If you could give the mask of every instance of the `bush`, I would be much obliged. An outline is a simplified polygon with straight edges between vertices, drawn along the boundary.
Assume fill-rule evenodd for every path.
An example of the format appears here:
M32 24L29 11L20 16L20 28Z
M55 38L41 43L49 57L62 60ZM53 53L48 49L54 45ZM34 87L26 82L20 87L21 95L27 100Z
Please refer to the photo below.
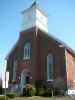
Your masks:
M10 93L6 94L9 98L15 98L16 97L16 93Z
M5 100L5 96L0 96L0 100ZM6 100L9 100L9 97L6 96Z
M45 92L43 85L44 87L44 85L42 80L36 80L35 84L36 88L36 95L40 96L41 95Z
M23 87L23 95L26 96L34 96L36 92L36 89L33 85L27 84Z
M58 95L62 94L61 93L60 89L56 88L54 88L53 91L55 96Z
M41 80L36 80L35 84L36 88L41 88L43 85L43 81Z
M1 95L3 91L2 86L0 83L0 93Z
M42 95L48 96L52 96L52 92L53 90L53 95L56 96L56 95L60 95L60 90L57 88L47 88L46 93Z
M42 95L44 96L52 96L52 88L47 88L46 92Z
M47 89L47 88L48 87L44 86L40 88L37 88L36 91L36 95L42 96L42 95L46 93Z
M56 96L56 95L60 95L60 90L57 88L52 88L44 86L42 87L37 89L36 94L36 95L43 96L52 96L52 92L53 90L53 95Z

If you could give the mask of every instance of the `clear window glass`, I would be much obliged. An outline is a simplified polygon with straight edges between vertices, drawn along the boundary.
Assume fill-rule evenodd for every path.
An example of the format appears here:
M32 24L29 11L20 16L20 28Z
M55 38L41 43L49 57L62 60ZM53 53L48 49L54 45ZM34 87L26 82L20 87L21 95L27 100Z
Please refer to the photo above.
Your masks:
M49 81L53 80L53 57L51 53L49 53L47 57L47 80L51 80Z
M16 81L16 75L17 65L17 61L16 59L13 63L13 76L12 80L15 81Z
M24 46L24 59L30 59L30 43L26 43Z

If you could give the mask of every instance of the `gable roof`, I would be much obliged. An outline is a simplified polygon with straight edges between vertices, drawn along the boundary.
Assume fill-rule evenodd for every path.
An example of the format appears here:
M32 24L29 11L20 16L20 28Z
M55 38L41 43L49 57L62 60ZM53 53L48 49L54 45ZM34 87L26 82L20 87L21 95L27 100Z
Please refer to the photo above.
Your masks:
M42 33L46 35L50 38L51 38L57 42L58 42L59 46L59 48L65 48L71 52L71 53L75 55L75 51L71 48L65 43L53 35L47 32L46 32L39 28L37 28L35 29L42 31L40 32L44 32ZM16 41L16 42L9 52L5 58L7 60L9 57L15 50L19 43L19 40Z
M64 48L68 49L71 53L75 55L75 51L71 48L64 42L59 39L53 35L47 32L42 30L41 28L40 31L41 31L46 35L54 40L59 43L59 48Z
M15 51L16 47L18 46L19 40L17 40L13 47L12 47L5 58L7 60L11 54Z

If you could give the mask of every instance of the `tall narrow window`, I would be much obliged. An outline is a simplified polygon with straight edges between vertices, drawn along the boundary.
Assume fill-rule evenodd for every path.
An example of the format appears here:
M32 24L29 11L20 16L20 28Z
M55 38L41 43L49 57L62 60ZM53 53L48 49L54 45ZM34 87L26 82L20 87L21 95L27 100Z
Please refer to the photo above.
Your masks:
M13 74L12 81L16 81L16 75L17 65L17 61L16 59L13 63Z
M24 46L24 59L30 59L30 43L26 43Z
M53 81L53 57L51 53L49 53L47 57L47 80L49 81Z

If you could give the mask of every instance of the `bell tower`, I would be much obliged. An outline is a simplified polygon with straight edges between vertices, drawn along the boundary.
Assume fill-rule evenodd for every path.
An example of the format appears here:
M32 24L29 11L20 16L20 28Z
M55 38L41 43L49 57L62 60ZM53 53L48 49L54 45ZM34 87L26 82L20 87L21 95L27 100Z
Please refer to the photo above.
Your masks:
M47 32L48 32L47 20L48 14L47 15L46 11L44 11L36 1L29 7L29 8L21 12L21 13L23 17L22 22L21 31L23 31L32 27L36 26Z

